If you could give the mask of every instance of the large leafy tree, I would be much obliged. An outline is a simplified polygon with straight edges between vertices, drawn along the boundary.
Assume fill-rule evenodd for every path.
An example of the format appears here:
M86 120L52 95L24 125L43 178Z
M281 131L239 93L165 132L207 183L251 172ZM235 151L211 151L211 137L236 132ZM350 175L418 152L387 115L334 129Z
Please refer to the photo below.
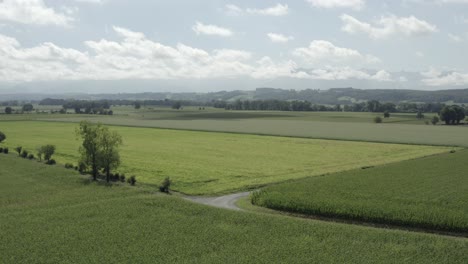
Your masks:
M99 146L99 160L100 166L106 174L106 181L109 182L110 180L110 176L111 170L117 168L120 164L120 157L118 149L122 143L122 138L118 133L114 131L110 131L107 127L103 127L100 131L98 142Z
M463 108L459 106L455 105L451 105L453 106L444 106L441 111L440 114L441 120L445 122L447 125L450 124L459 124L461 120L465 119L465 112Z
M117 168L120 163L120 158L118 150L122 143L122 139L120 135L99 124L94 124L87 121L82 121L79 126L76 132L81 139L82 143L79 149L81 155L80 162L86 165L86 167L91 168L91 172L94 180L97 180L99 170L103 169L106 174L106 180L110 181L110 174L111 170Z

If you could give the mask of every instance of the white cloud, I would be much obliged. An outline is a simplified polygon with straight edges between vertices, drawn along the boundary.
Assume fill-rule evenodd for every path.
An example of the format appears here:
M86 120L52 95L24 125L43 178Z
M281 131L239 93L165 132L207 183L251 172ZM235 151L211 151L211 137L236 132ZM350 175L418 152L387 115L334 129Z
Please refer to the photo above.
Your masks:
M419 51L418 50L415 54L416 56L421 58L425 57L425 54L423 52Z
M8 21L13 22L25 24L42 25L47 25L68 26L73 19L65 14L59 13L52 8L46 6L43 0L4 0L0 2L0 20Z
M265 8L263 9L257 9L247 8L246 11L247 13L254 14L269 16L284 16L288 14L289 12L289 8L287 4L279 4L279 3L274 6Z
M357 10L358 10L362 9L365 5L365 1L363 0L307 0L312 6L320 8L328 8L326 9L335 8L351 8Z
M431 72L421 73L421 75L426 78L421 81L426 85L431 86L459 86L468 85L468 73L452 72L446 73L444 74L440 72L433 70L429 71Z
M442 3L457 4L468 4L468 0L437 0L438 3Z
M452 34L449 33L448 36L451 41L457 43L463 42L463 38L461 36Z
M239 7L233 4L229 4L225 6L226 12L228 15L233 16L237 16L242 14L243 12L243 10Z
M267 35L270 40L275 43L285 43L289 41L295 39L291 36L286 36L282 34L272 33L268 33Z
M180 44L169 46L150 40L142 33L133 31L120 27L112 27L115 33L119 38L118 42L104 39L84 42L86 49L82 51L75 49L64 48L48 42L32 47L23 47L16 39L0 34L0 81L7 81L86 80L151 79L155 80L168 79L202 79L225 78L239 78L272 79L280 77L325 80L340 80L353 79L383 81L391 81L391 77L386 71L378 71L372 74L366 71L353 69L349 67L323 66L317 67L312 70L306 70L295 62L291 60L277 62L269 57L257 59L249 52L241 50L221 49L209 51ZM351 53L345 56L366 58L362 55L335 47L334 52L328 52L332 54Z
M333 43L323 40L313 40L308 47L298 48L294 50L293 55L300 57L310 65L321 65L325 64L332 65L359 65L363 66L367 64L374 64L380 62L380 59L372 55L362 55L359 51L351 49L339 47L335 46Z
M77 2L85 3L96 4L102 4L107 0L74 0Z
M406 36L426 35L438 31L437 27L423 20L421 20L413 16L405 17L398 17L394 15L386 16L382 17L373 24L362 22L355 18L346 14L344 14L340 17L343 23L342 30L345 32L352 34L363 33L374 39L384 39L397 34L402 34Z
M202 34L205 35L212 35L224 37L229 37L233 35L233 32L229 29L217 26L216 25L204 24L200 22L196 22L196 23L192 28L194 32L198 35Z

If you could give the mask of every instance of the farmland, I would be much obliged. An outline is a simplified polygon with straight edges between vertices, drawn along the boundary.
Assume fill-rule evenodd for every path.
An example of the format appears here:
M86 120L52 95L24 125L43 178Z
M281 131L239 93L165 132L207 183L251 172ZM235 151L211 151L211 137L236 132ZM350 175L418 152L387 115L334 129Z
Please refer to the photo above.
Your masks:
M320 177L316 177L270 186L263 189L255 199L255 203L269 208L304 214L400 225L452 231L468 232L468 178L466 174L468 167L468 151L464 150L454 153L401 162L364 170L354 170Z
M67 122L79 122L84 119L111 125L160 128L254 134L314 138L319 139L327 139L415 144L430 145L447 145L468 147L468 126L424 125L431 116L427 115L425 120L416 119L415 114L393 114L389 119L384 119L382 124L376 124L371 121L380 113L305 112L251 111L228 111L216 109L209 109L202 111L191 108L180 110L171 110L166 108L133 110L127 107L116 107L114 116L32 114L26 115L0 115L0 120L33 120Z
M468 240L434 235L379 229L261 214L229 211L194 204L176 197L155 194L152 189L119 185L107 186L91 182L71 170L18 158L12 154L7 155L1 154L0 159L0 193L0 250L2 263L58 263L71 262L75 263L130 262L142 263L169 262L227 263L234 260L239 263L267 263L280 262L297 263L304 262L335 263L340 262L361 263L364 258L367 262L391 263L464 263L468 252Z
M208 194L232 192L254 188L268 184L288 180L320 175L368 166L374 166L451 151L451 147L422 146L325 140L264 136L172 130L115 126L111 128L121 134L125 141L121 153L123 163L119 171L129 174L135 174L140 182L157 185L166 177L170 177L174 182L173 189L188 194ZM0 122L2 131L11 136L3 143L12 149L18 145L33 152L42 144L54 144L58 147L55 157L58 162L63 164L68 162L76 164L78 159L78 142L74 133L77 125L72 123L23 121L11 122Z

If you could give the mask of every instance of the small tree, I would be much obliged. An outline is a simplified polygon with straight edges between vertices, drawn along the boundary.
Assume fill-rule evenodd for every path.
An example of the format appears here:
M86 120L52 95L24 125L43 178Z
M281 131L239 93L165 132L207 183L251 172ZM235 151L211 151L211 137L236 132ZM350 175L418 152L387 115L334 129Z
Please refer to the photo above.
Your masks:
M384 114L384 118L389 118L390 116L390 112L389 111L385 111Z
M18 156L21 156L22 148L23 147L19 146L15 148L15 150L18 154Z
M2 132L0 130L0 143L6 139L6 135Z
M438 116L433 116L431 120L431 122L434 126L435 125L440 121Z
M34 110L34 108L32 104L25 104L24 106L23 104L22 110L25 112L30 112Z
M380 116L378 116L374 118L374 123L382 123L383 120L382 119Z
M9 107L9 106L5 108L5 113L8 114L12 114L12 110L13 111L11 107Z
M49 161L54 153L55 153L55 149L56 149L54 145L45 145L41 147L40 146L40 151L38 151L38 157L40 153L42 155L45 161Z
M134 108L136 109L140 109L141 107L141 103L137 101L134 103Z
M177 101L172 104L172 108L175 109L179 110L182 106L182 105L180 101Z

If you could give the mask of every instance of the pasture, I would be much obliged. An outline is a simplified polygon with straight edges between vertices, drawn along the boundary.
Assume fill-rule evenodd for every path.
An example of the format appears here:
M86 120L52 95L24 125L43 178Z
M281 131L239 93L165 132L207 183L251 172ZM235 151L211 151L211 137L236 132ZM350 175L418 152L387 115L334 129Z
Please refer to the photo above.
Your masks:
M361 263L365 261L371 263L465 263L468 252L468 240L434 235L392 230L386 230L271 215L223 210L191 203L177 197L155 194L152 189L115 184L108 186L92 182L71 170L66 170L60 166L50 166L17 157L13 154L0 154L0 237L0 263L7 263L153 263L157 262L164 263L300 263L306 262L323 263Z
M314 177L271 186L265 188L254 196L253 200L255 204L273 209L309 215L314 215L398 225L468 233L468 178L466 173L468 169L468 150L457 151L457 152L395 163L364 170L360 169L319 177Z
M348 170L368 166L374 166L451 151L451 147L423 146L341 141L250 135L187 131L114 126L111 128L123 136L124 142L121 153L123 163L118 172L136 175L139 182L157 185L166 177L170 177L174 182L173 189L188 194L207 194L224 193L255 188L272 183ZM14 147L19 146L33 152L40 146L46 144L54 144L57 148L55 159L60 163L70 163L77 164L79 143L75 135L76 123L18 121L16 122L0 122L0 128L9 136L4 143L13 152Z
M0 120L32 120L66 122L79 122L84 119L94 122L99 122L110 125L159 128L251 134L299 137L321 139L327 139L412 144L452 146L459 146L468 147L468 126L425 125L423 120L416 119L414 114L395 114L389 119L384 119L382 125L371 122L376 113L311 112L282 112L260 111L236 111L214 110L205 111L156 109L136 111L127 109L115 110L117 114L113 116L81 115L51 115L36 114L22 115L0 115Z

